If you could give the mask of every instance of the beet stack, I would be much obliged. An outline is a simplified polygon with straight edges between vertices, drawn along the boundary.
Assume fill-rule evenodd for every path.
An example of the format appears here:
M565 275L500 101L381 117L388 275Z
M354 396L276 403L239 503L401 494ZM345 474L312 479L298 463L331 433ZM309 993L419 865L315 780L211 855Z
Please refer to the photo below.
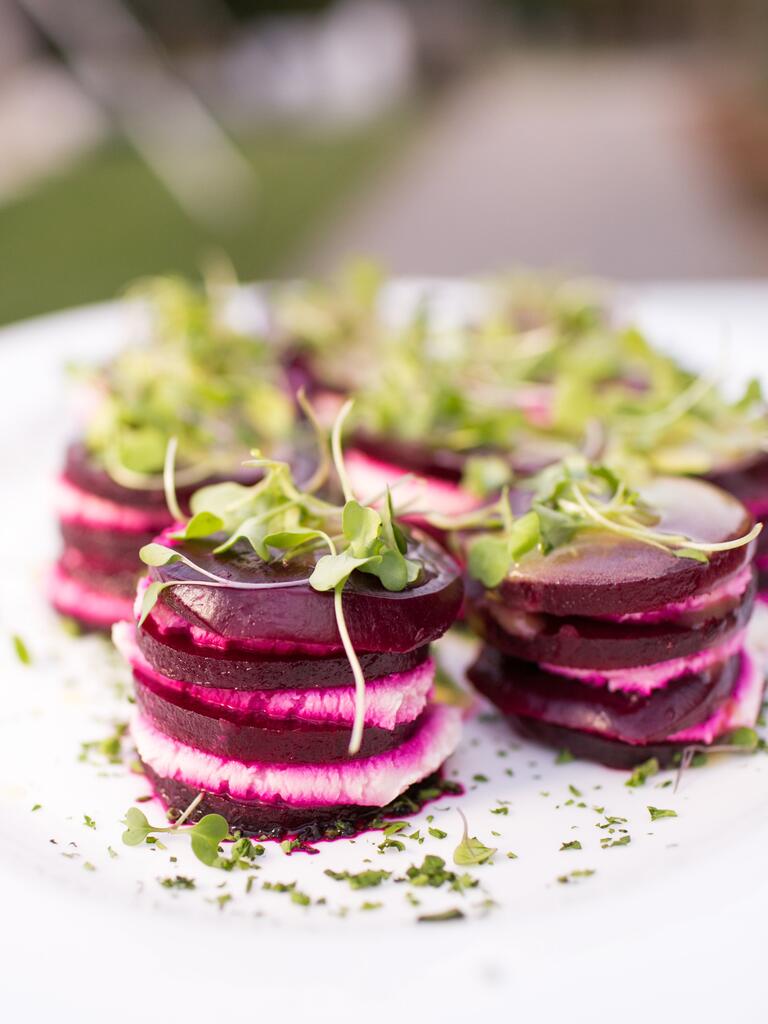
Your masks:
M499 581L471 582L469 592L470 620L485 642L469 676L474 684L525 735L612 766L629 768L653 756L668 764L684 746L713 744L739 726L754 727L762 702L763 675L743 646L757 587L752 564L755 532L750 515L738 501L708 483L684 479L662 478L645 488L642 499L626 498L624 487L608 476L594 489L600 499L588 498L590 481L560 480L546 500L533 506L551 549L544 555L541 541L515 561ZM652 526L642 527L637 509Z
M404 533L385 508L380 514L348 499L342 511L296 490L283 464L269 464L263 481L249 489L233 483L209 487L192 498L193 520L175 534L166 532L142 554L151 567L139 590L136 625L120 624L115 637L134 670L137 706L131 733L147 774L165 805L182 808L203 792L196 816L212 811L223 814L232 829L272 836L299 831L317 836L338 820L360 821L436 770L458 745L460 711L431 702L435 666L428 646L453 623L462 600L462 582L452 559L427 537Z

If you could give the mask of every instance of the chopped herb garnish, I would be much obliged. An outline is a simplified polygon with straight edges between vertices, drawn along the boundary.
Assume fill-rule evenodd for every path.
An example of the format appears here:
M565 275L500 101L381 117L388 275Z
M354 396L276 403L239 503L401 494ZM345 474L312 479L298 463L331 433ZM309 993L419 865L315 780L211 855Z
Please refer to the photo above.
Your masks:
M651 821L655 821L664 818L670 818L678 816L676 811L671 809L663 809L648 805L647 809L649 813Z
M649 759L635 767L629 778L626 780L625 785L629 787L639 787L644 785L647 779L655 775L659 772L660 768L658 760L654 757Z
M579 869L570 872L566 875L562 875L557 878L558 883L565 884L583 878L590 877L595 874L595 869Z
M32 658L25 642L19 634L14 634L11 639L15 654L20 663L25 666L30 666L32 663Z
M391 871L370 869L359 872L355 874L345 871L338 872L331 869L326 869L324 873L329 877L338 881L347 881L351 889L355 890L376 887L391 876Z
M166 877L158 880L161 886L168 889L185 890L192 890L196 888L196 884L193 878L180 875L173 877Z
M575 840L571 841L563 842L560 847L560 851L580 850L582 849L582 845L579 840Z
M462 919L466 916L463 911L457 908L451 908L444 911L417 916L417 922L422 923L438 923Z

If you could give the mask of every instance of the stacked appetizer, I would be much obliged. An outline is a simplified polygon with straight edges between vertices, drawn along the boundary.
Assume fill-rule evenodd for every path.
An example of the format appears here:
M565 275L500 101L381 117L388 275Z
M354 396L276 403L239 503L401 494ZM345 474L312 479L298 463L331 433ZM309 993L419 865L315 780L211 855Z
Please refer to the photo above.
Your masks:
M114 633L134 672L137 708L131 731L145 771L166 806L181 808L202 792L195 814L223 813L231 828L273 837L286 833L318 836L339 820L360 823L409 787L437 770L459 742L460 711L431 702L434 668L429 645L453 623L462 600L462 582L453 561L427 537L400 528L386 499L378 512L353 499L339 451L337 434L335 451L346 502L339 507L317 497L322 472L302 491L297 488L286 463L258 461L263 478L251 487L233 481L205 487L191 496L192 519L164 532L141 552L150 574L139 585L135 625L119 624Z
M110 364L89 375L89 411L83 439L71 444L58 486L57 510L64 547L50 580L50 598L56 610L88 628L106 629L115 621L130 618L140 564L137 551L172 521L165 504L162 475L168 439L177 438L181 465L179 499L183 503L203 481L231 471L256 436L265 444L285 438L292 424L292 404L267 343L229 327L217 297L176 280L158 280L141 290L152 318L149 343L124 349Z
M708 483L682 478L658 478L637 494L607 469L572 460L543 474L529 512L514 520L504 495L491 521L494 529L469 543L469 620L485 643L469 674L471 681L524 734L615 767L630 767L653 757L668 764L683 747L711 745L740 726L754 727L762 703L763 674L745 648L745 634L755 599L755 576L751 561L759 528L739 501Z

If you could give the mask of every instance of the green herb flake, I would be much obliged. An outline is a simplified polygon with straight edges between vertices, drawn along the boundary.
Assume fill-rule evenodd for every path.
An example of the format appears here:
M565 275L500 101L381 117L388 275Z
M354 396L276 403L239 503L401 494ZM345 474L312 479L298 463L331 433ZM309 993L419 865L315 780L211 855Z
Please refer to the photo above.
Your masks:
M347 881L352 890L357 890L376 887L391 876L391 872L386 870L380 870L370 869L359 872L355 874L345 871L338 872L331 869L325 869L325 875L337 881Z
M26 643L20 635L14 634L11 638L14 651L16 657L21 664L28 667L32 664L32 658Z
M656 821L663 818L673 818L678 816L676 811L671 809L663 809L648 805L647 809L649 813L651 821Z
M178 890L192 890L196 888L195 880L189 877L180 875L158 879L159 884L164 888Z
M573 754L566 748L559 751L555 759L555 764L567 764L573 762L575 759Z
M644 785L647 779L657 774L660 770L660 766L657 758L653 757L635 767L630 776L625 782L626 787L636 788Z
M437 839L445 839L448 833L436 827L429 827L428 830L430 836Z
M557 878L558 883L563 884L567 884L576 880L590 877L596 873L594 869L579 869L570 872L566 875L562 875Z
M571 841L563 842L560 847L560 851L580 850L582 849L582 845L579 840L573 840Z
M451 908L441 912L419 915L416 922L423 923L439 923L464 919L465 915L464 912L457 908Z
M83 818L85 827L96 830L96 823L94 819L88 815L84 813Z

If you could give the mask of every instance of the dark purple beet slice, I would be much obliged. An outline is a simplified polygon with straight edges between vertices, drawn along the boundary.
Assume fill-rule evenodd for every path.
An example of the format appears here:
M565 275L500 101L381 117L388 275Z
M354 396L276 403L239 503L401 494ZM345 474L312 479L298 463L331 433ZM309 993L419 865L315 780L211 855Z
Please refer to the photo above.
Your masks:
M607 533L584 531L570 544L547 555L530 554L498 588L501 599L509 608L560 615L603 616L651 610L705 591L746 564L752 556L754 544L711 555L707 564L690 559L676 557L653 546ZM656 529L683 534L701 542L723 542L743 536L752 526L751 516L736 499L703 481L680 478L662 478L646 488L644 495L662 516Z
M740 500L746 503L768 503L768 454L760 453L730 468L726 468L710 473L707 478L713 483L732 494Z
M468 591L468 620L474 630L488 643L507 655L533 662L542 662L574 668L614 669L654 663L690 655L720 644L736 631L746 627L752 613L757 585L755 578L741 597L729 599L718 607L691 613L675 622L639 623L619 623L576 616L555 616L511 611L470 584Z
M137 703L160 731L185 744L221 757L246 762L258 762L276 764L310 764L348 762L351 726L346 724L316 724L294 720L271 720L263 716L247 716L222 709L217 711L187 695L173 693L173 700L165 699L151 679L135 672ZM361 748L355 759L374 756L389 751L410 738L421 724L420 718L390 730L366 726L363 733Z
M82 442L73 442L67 449L64 471L65 478L75 487L116 503L138 507L165 510L166 505L163 487L134 489L122 485L113 480ZM234 457L231 475L212 476L193 485L177 487L177 496L183 508L187 507L190 496L200 487L218 480L234 478L244 483L251 483L258 479L258 471L242 467Z
M488 646L484 646L477 660L469 670L468 677L478 690L498 707L503 714L539 719L576 730L595 733L634 744L662 743L670 734L698 725L711 716L731 693L741 667L741 655L735 655L724 662L701 672L681 677L646 696L609 690L543 671L533 664L507 657Z
M87 554L89 558L106 563L118 564L137 572L144 569L138 554L141 547L153 540L157 531L132 532L93 528L83 524L72 522L60 522L60 532L65 545L79 550Z
M371 458L398 466L409 472L426 475L453 483L460 483L468 455L481 453L462 453L443 448L434 448L419 442L374 435L359 432L354 435L349 444Z
M343 653L324 656L280 656L251 651L225 651L191 644L187 633L156 635L151 617L137 633L138 645L150 664L160 673L168 677L198 684L241 690L271 690L353 685L354 681L349 661ZM366 680L411 670L424 662L429 654L428 644L405 653L379 652L360 652L359 658Z
M567 750L576 758L593 761L612 768L630 770L651 758L656 758L661 768L674 766L686 746L664 743L632 745L593 734L567 728L536 719L508 714L507 721L522 736L558 750Z
M387 592L375 577L355 572L344 589L343 606L352 642L358 651L408 652L437 638L451 625L459 611L464 590L455 562L433 542L423 535L411 542L410 555L420 559L424 568L418 583L401 592ZM167 588L159 599L192 624L229 639L261 639L311 643L341 649L341 640L335 620L333 592L320 593L305 584L281 589L247 590L188 586ZM308 578L319 554L297 558L289 563L264 563L244 542L223 556L213 556L211 545L189 540L178 547L197 565L228 580L275 583ZM180 562L150 570L151 579L194 581L198 574Z
M91 589L98 590L106 594L132 599L135 595L139 571L139 567L112 563L97 557L93 557L73 548L65 548L59 560L59 566L68 577Z
M226 819L231 830L259 837L280 838L285 834L306 833L308 838L319 839L338 823L350 823L351 827L342 829L344 835L364 830L367 824L379 815L381 808L348 805L309 807L297 807L280 802L268 803L235 800L228 796L207 793L188 820L192 822L200 820L205 814L218 813ZM158 776L146 763L142 763L144 771L154 789L167 808L182 811L196 798L199 790L184 783Z
M287 804L237 801L228 796L207 793L190 817L192 823L209 813L219 813L226 819L232 832L238 831L262 838L281 839L287 834L294 835L306 842L352 836L371 828L378 819L395 817L401 819L417 812L429 801L448 793L455 795L463 791L458 784L442 778L438 772L413 785L386 807L366 807L354 805L298 808ZM143 764L144 771L156 793L175 817L195 799L200 791L186 784L158 776L149 765Z

